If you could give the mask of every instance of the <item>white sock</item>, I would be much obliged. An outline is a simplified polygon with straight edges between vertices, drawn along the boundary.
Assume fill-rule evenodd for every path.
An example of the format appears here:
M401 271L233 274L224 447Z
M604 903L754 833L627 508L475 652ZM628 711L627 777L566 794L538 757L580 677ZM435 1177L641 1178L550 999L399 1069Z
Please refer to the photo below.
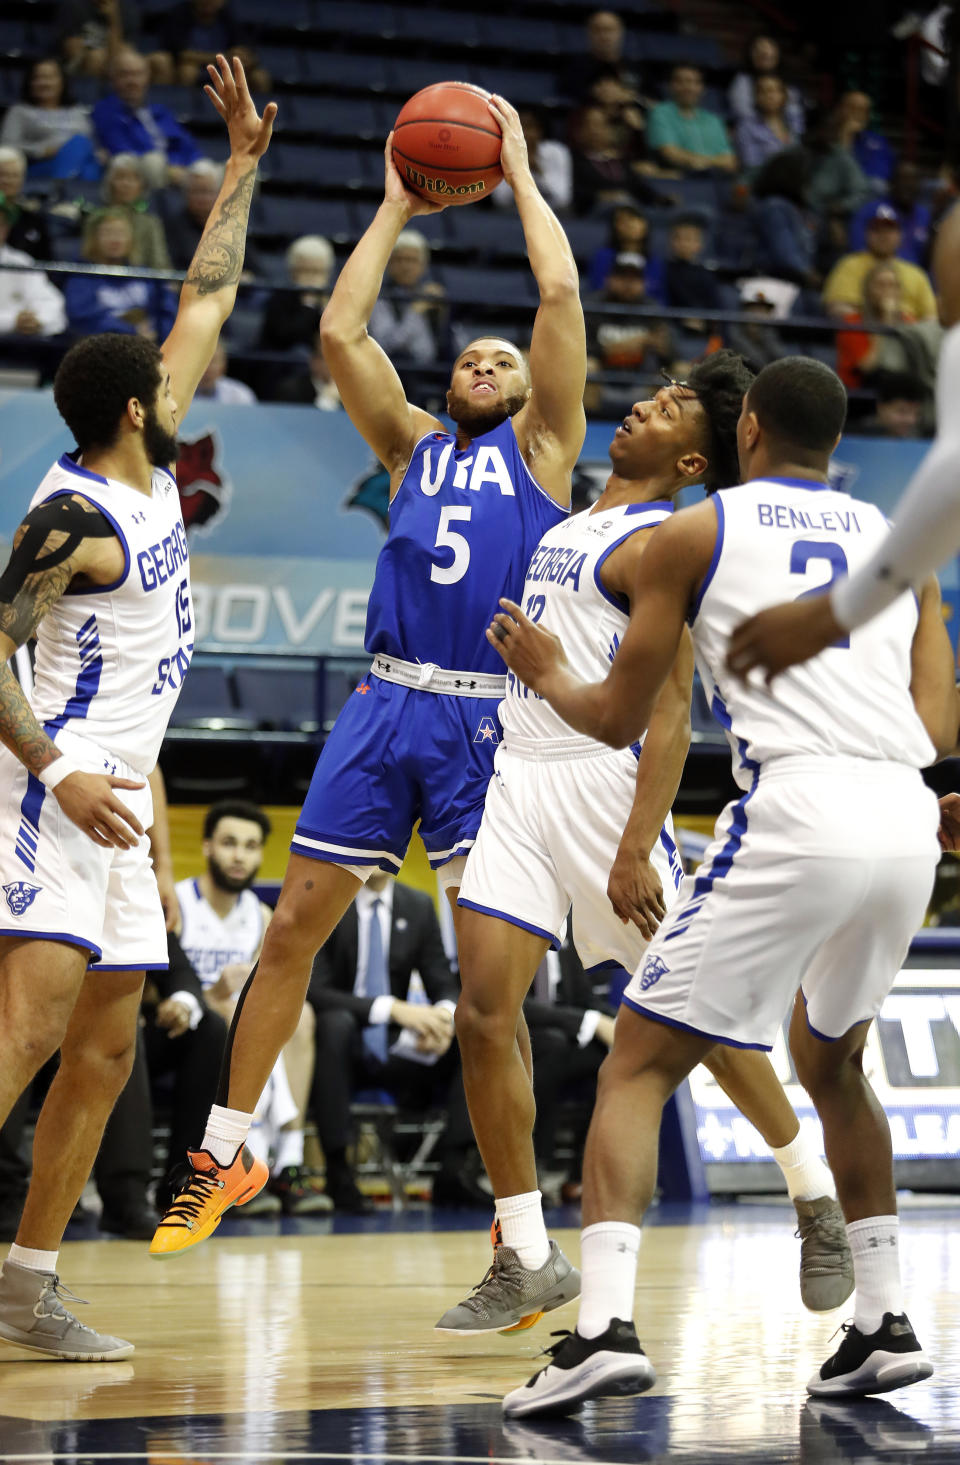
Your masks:
M854 1323L862 1334L869 1335L878 1329L886 1312L898 1316L904 1312L899 1257L899 1223L896 1214L865 1219L848 1224L846 1228L853 1259L856 1289L855 1296Z
M58 1251L48 1251L21 1247L15 1243L10 1246L7 1259L22 1267L42 1272L55 1273L58 1259Z
M304 1129L299 1129L281 1130L278 1140L276 1156L272 1169L272 1173L275 1177L281 1171L289 1166L302 1166L304 1159Z
M812 1141L801 1126L796 1138L791 1143L780 1148L772 1148L771 1152L785 1179L791 1200L811 1201L824 1197L836 1198L836 1189L832 1173L825 1161L818 1153Z
M537 1191L495 1200L496 1214L500 1222L503 1245L514 1250L525 1268L529 1270L537 1270L545 1264L550 1253L550 1246L542 1214L541 1193Z
M239 1148L246 1140L254 1115L215 1104L211 1109L203 1139L200 1148L210 1153L218 1165L228 1165L233 1161Z
M594 1338L606 1331L613 1318L632 1322L638 1253L641 1239L641 1228L628 1223L600 1222L585 1228L581 1234L581 1299L576 1331L584 1338Z

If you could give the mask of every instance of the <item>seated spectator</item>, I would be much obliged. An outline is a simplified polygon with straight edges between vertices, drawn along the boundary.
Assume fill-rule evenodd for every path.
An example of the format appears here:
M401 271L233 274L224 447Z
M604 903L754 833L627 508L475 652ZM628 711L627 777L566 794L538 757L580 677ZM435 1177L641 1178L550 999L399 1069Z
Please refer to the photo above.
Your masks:
M527 147L531 171L541 193L555 211L564 212L572 203L572 163L570 151L565 143L547 137L543 116L538 109L531 107L518 107L518 113ZM501 207L513 207L513 193L506 182L501 182L492 193L493 202Z
M335 411L343 408L340 396L323 355L319 330L315 333L310 356L297 371L284 378L270 395L270 399L288 403L300 403L313 406L323 411Z
M423 364L434 361L439 354L446 328L445 292L442 285L429 279L430 251L429 241L419 231L407 228L399 235L389 258L381 290L369 318L368 332L389 356Z
M866 376L876 369L904 370L902 351L895 338L860 330L840 330L837 335L837 373L849 388L862 388ZM851 325L863 323L890 326L913 324L914 317L904 310L901 281L891 261L882 261L873 265L863 281L861 310L849 313L845 319ZM896 359L890 360L892 346Z
M644 112L635 93L621 82L615 75L598 77L591 89L587 103L602 107L613 132L615 143L625 154L644 166L644 171L655 174L660 171L657 164L648 159L646 153L646 120Z
M657 155L666 166L695 174L713 171L734 172L738 164L720 115L699 106L704 89L702 73L694 66L683 64L674 67L670 81L671 100L660 103L651 110L647 135L647 144L651 154Z
M702 262L706 243L702 221L694 215L676 219L670 229L668 254L664 269L665 300L668 306L682 308L722 309L725 302L724 292L715 272Z
M870 97L864 92L850 90L841 97L836 110L836 122L838 141L851 148L854 157L865 176L881 184L887 184L892 177L895 159L894 151L887 139L869 128L872 105Z
M728 92L729 109L735 121L739 122L756 116L756 83L761 77L780 76L781 54L779 41L767 33L761 32L755 34L748 43L744 57L744 64L731 83ZM805 126L805 111L802 99L796 88L787 87L786 122L794 136L801 136Z
M160 281L102 275L70 276L64 289L70 330L83 335L107 331L141 334L160 344L172 328L177 306L176 298L169 286ZM133 241L131 222L123 210L102 211L91 234L85 257L90 263L129 267Z
M18 148L27 156L29 177L33 179L100 178L102 169L93 147L91 122L87 109L73 104L60 63L56 59L47 58L35 61L24 75L23 100L9 108L0 127L0 143Z
M19 250L38 260L48 260L52 257L47 215L37 199L26 197L23 193L27 167L26 158L21 149L10 146L0 146L0 201L8 205L9 230L6 243L12 248Z
M896 272L900 282L904 310L918 321L935 320L937 316L936 302L930 279L924 270L898 257L902 234L898 214L888 203L877 203L865 229L865 249L847 255L838 261L828 276L823 289L823 302L830 315L846 317L861 311L864 304L864 284L869 273L876 264L889 261Z
M929 250L931 223L931 208L919 199L921 176L916 164L904 159L896 164L891 178L889 192L884 201L896 212L901 228L901 241L899 257L922 267L926 267ZM867 226L876 208L876 200L871 199L861 206L850 222L849 248L854 251L863 250Z
M597 211L606 205L636 202L663 205L672 201L649 184L642 174L644 164L631 156L629 150L619 141L604 108L591 104L583 109L574 121L572 158L574 213L581 214Z
M876 193L873 185L862 169L853 151L853 135L850 130L849 120L843 109L839 106L819 120L809 133L807 142L811 155L811 170L808 194L809 204L822 216L832 213L850 216Z
M766 365L791 353L791 349L784 341L775 323L777 315L777 303L762 279L748 279L741 283L739 291L740 310L750 319L726 325L723 329L725 344L743 357L752 370L757 373Z
M604 315L590 308L598 306L640 306L646 303L643 255L624 253L617 256L603 290L589 295L584 303L587 313L588 369L592 372L628 369L636 375L654 375L672 360L673 346L670 329L665 323L646 318L630 318L624 313ZM604 384L598 394L591 393L590 410L618 414L624 395L623 389L611 384Z
M287 351L298 346L313 346L323 310L329 298L331 281L335 260L334 251L328 240L318 235L305 235L294 241L286 252L286 268L289 281L300 289L298 295L288 291L277 291L272 294L265 310L259 343L260 350Z
M11 227L18 217L17 207L5 200L0 203L0 265L5 266L0 271L0 334L27 337L45 337L60 334L66 327L64 298L43 273L33 268L35 262L28 253L10 247L7 241Z
M590 262L587 285L590 290L601 290L605 284L616 257L620 253L642 254L645 258L645 292L648 299L666 304L663 280L663 261L650 255L647 246L649 230L648 220L642 211L632 204L620 204L610 214L610 242L596 251Z
M822 280L816 269L817 235L818 221L808 206L807 191L810 174L809 156L803 149L795 148L775 154L763 167L753 181L748 218L755 237L756 270L779 279L791 281L811 289L818 288Z
M597 80L602 77L615 76L639 101L640 79L637 69L625 61L625 30L623 20L614 11L600 10L590 15L586 23L586 47L568 61L558 82L559 95L575 106L586 103Z
M183 0L173 6L163 19L159 34L163 49L174 57L177 81L183 86L196 86L200 80L206 82L206 65L214 63L218 54L239 58L243 64L251 90L267 90L271 84L270 75L257 62L248 27L238 20L225 0Z
M250 405L257 401L256 395L247 384L226 375L228 363L226 350L222 342L218 342L211 359L196 387L196 398L234 405Z
M897 373L885 373L877 377L873 385L877 395L876 413L859 424L861 433L887 438L910 439L924 436L924 413L929 400L924 388L909 375Z
M736 128L736 147L743 167L748 170L756 170L771 157L784 149L794 146L797 140L787 121L787 91L782 79L774 74L757 77L755 84L755 114L739 121Z
M173 268L184 271L189 268L211 210L219 192L223 176L222 166L210 160L201 158L188 166L177 190L171 190L160 196L167 245Z
M62 0L56 19L57 50L62 57L68 71L82 76L103 77L109 73L112 54L124 44L137 48L140 36L139 6L126 0ZM152 80L158 84L169 84L173 79L172 59L169 54L154 52L148 55Z
M151 186L158 187L181 181L187 167L200 158L201 152L194 140L165 106L149 102L150 67L145 57L126 48L117 53L111 72L113 91L94 105L92 119L98 143L110 154L133 153L143 158Z
M350 1137L350 1102L357 1089L373 1087L391 1092L404 1107L422 1110L438 1102L446 1112L446 1129L435 1152L442 1168L434 1181L433 1200L445 1204L490 1204L468 1173L474 1149L454 1035L453 1015L459 993L444 947L432 898L377 871L369 879L314 960L308 996L317 1014L317 1052L312 1108L327 1167L326 1189L338 1210L361 1212L370 1208L357 1186L346 1155ZM418 971L427 1002L409 1000L413 970Z
M133 239L130 261L131 265L155 269L171 269L171 263L162 222L158 216L150 211L150 198L142 161L136 155L120 153L112 158L105 173L102 191L106 206L113 211L124 213L130 222ZM99 215L95 213L87 222L84 233L84 253L88 253Z

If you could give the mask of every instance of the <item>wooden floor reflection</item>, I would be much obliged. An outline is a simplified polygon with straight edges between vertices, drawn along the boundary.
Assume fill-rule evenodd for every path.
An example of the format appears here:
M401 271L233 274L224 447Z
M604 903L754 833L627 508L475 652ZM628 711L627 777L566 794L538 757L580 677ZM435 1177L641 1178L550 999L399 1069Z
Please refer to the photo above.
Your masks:
M641 1252L637 1317L642 1340L659 1372L654 1393L624 1404L588 1406L577 1423L539 1428L501 1423L499 1399L532 1371L551 1327L573 1326L575 1308L566 1309L529 1334L461 1341L431 1332L438 1315L480 1278L489 1258L481 1217L474 1231L337 1234L328 1222L288 1235L267 1223L247 1224L248 1236L227 1233L176 1260L152 1261L141 1244L100 1241L69 1243L60 1260L64 1282L92 1304L82 1320L134 1340L138 1349L129 1362L88 1366L50 1363L5 1347L0 1353L0 1460L137 1459L155 1462L245 1459L461 1460L484 1459L803 1462L898 1460L960 1461L960 1241L954 1208L911 1210L904 1219L903 1246L911 1320L938 1368L934 1380L864 1406L807 1405L803 1381L832 1349L831 1338L846 1314L812 1317L799 1304L792 1210L744 1205L709 1209L687 1223L649 1225ZM555 1230L560 1245L578 1254L576 1231Z

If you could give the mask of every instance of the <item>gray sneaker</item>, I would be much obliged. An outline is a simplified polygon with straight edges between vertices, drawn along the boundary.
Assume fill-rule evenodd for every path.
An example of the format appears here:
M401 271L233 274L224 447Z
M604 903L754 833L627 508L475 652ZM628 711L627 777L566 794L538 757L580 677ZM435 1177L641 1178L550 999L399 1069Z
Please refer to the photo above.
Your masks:
M124 1358L134 1351L134 1344L112 1336L100 1334L79 1322L64 1306L64 1300L85 1303L61 1284L58 1274L30 1269L6 1260L0 1272L0 1341L63 1360L79 1362L99 1362Z
M551 1241L549 1258L540 1269L532 1270L524 1269L514 1249L503 1245L496 1246L493 1263L482 1280L468 1297L445 1313L435 1326L435 1330L443 1333L478 1335L510 1329L532 1314L551 1311L577 1298L580 1292L581 1275L566 1258L555 1242Z
M820 1312L839 1308L854 1291L854 1269L842 1211L837 1201L829 1196L810 1201L794 1200L798 1221L797 1235L801 1241L800 1280L801 1299L808 1310Z

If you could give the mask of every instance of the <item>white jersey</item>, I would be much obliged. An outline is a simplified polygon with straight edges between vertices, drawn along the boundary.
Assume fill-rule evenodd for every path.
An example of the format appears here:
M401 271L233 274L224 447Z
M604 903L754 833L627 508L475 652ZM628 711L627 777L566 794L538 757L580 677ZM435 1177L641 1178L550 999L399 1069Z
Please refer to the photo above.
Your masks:
M527 571L521 607L529 618L560 637L571 671L586 682L604 680L629 622L629 605L605 586L600 575L605 559L635 532L655 527L671 514L674 506L668 501L633 504L602 510L595 507L568 518L542 536ZM545 700L529 690L512 672L507 672L505 700L498 705L507 748L528 740L541 744L546 757L553 751L566 754L601 746L570 728Z
M124 571L118 582L66 592L39 624L32 709L50 737L67 728L146 774L153 769L193 651L194 633L187 546L176 482L165 469L153 469L151 497L123 483L89 472L65 455L48 471L31 502L31 508L62 495L79 494L97 507L113 527L124 550Z
M234 963L251 964L260 948L263 932L263 914L259 899L251 889L243 890L226 918L221 918L203 897L197 879L189 878L177 883L176 889L182 920L180 943L205 989L214 984L223 968Z
M916 712L910 694L912 641L919 618L914 597L902 596L880 616L807 663L780 673L770 691L756 674L745 685L724 670L730 633L742 620L771 605L810 594L865 563L890 530L879 508L813 481L777 478L755 481L713 495L719 523L715 551L690 619L698 667L715 716L724 728L734 754L734 775L741 787L749 790L771 760L793 757L852 758L897 763L920 769L935 760L936 752Z

